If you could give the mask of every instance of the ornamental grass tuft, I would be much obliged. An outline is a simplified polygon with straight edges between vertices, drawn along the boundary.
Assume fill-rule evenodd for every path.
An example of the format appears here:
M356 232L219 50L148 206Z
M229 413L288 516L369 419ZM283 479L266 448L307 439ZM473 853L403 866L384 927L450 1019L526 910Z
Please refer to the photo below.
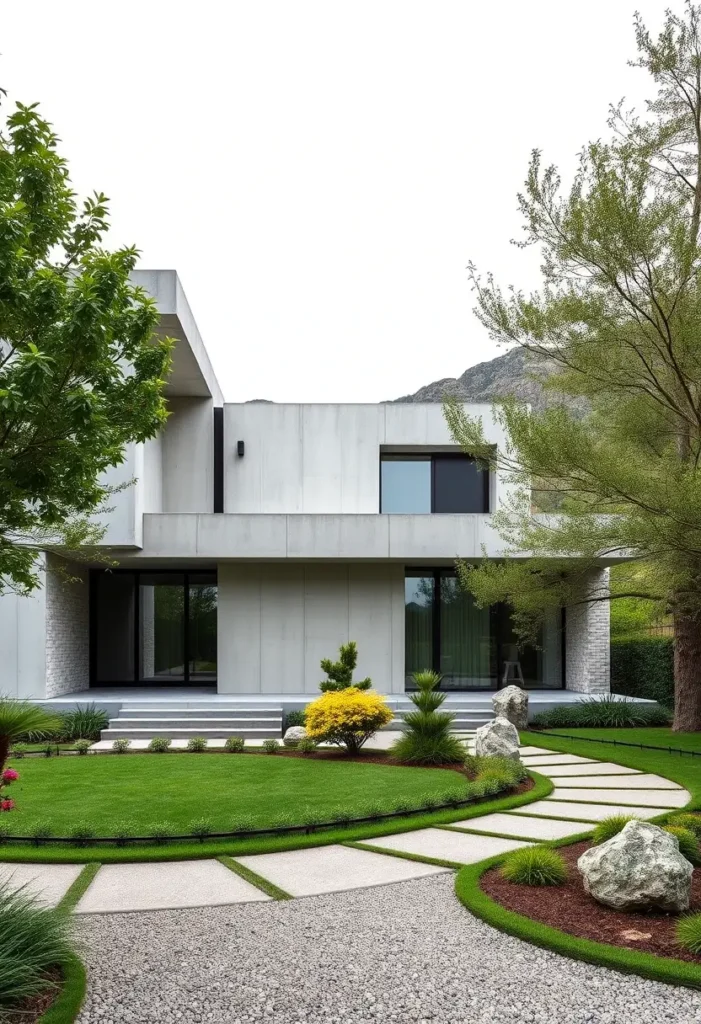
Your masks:
M689 812L685 812L675 815L668 820L668 825L676 827L681 827L693 832L701 841L701 814Z
M177 829L171 822L163 821L152 824L148 830L148 835L158 846L166 843L179 833Z
M212 823L209 819L203 818L199 818L192 822L189 829L190 834L191 834L201 842L215 831Z
M678 922L676 928L676 937L678 942L682 947L695 954L701 955L701 913L694 913L683 917Z
M636 820L634 816L620 815L613 815L604 819L596 825L593 831L592 839L595 845L599 845L609 840L620 833L627 824L631 821Z
M700 852L698 839L692 831L681 826L667 825L663 830L676 837L679 844L679 850L683 857L693 865L698 866L701 862Z
M567 866L561 855L551 848L543 846L534 846L515 851L508 855L501 869L502 874L509 882L534 886L547 886L563 884L567 877Z
M437 689L441 679L438 673L428 670L412 675L418 689L409 696L416 709L406 714L404 720L407 731L392 747L390 752L394 760L405 764L430 765L460 764L465 758L465 746L451 731L454 715L439 711L447 695Z
M68 916L42 906L23 888L15 889L6 881L0 883L0 1019L5 1019L4 1012L26 999L45 991L52 984L46 980L48 972L67 963L72 954L69 939L69 921ZM14 1014L8 1019L16 1020Z

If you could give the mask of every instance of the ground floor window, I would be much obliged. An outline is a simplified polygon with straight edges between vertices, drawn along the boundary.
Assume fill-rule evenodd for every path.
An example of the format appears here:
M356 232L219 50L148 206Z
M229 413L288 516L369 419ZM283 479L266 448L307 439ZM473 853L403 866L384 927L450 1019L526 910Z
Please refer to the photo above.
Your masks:
M537 645L514 651L516 639L509 610L504 604L482 609L477 607L471 595L462 589L453 570L421 568L406 570L405 583L405 672L407 690L412 688L412 673L429 668L442 675L441 689L466 690L493 689L501 684L506 660L518 659L527 688L560 688L563 684L561 649L562 629L559 615L553 615L544 626Z
M93 572L91 584L91 665L92 685L206 683L217 682L217 581L215 572L161 572L118 570Z

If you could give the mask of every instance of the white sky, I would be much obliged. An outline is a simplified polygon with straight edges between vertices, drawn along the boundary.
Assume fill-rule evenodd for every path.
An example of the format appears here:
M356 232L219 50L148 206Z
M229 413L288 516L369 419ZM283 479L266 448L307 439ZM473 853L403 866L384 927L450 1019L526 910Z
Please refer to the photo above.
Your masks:
M83 2L79 0L19 0L4 4L0 26L0 81L11 101L38 102L59 133L77 191L103 190L112 200L111 246L134 242L142 252L141 266L177 268L227 400L376 401L396 397L498 354L474 316L465 267L471 259L505 284L536 285L538 261L508 244L521 228L515 202L534 146L571 173L580 144L604 133L608 103L624 95L638 102L650 91L643 73L625 66L634 53L632 14L636 5L656 33L669 0L490 0L236 0Z

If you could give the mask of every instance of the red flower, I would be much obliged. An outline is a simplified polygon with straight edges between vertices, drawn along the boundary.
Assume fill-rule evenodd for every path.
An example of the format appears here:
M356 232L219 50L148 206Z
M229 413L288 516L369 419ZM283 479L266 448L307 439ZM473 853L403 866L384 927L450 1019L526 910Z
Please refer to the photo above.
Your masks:
M5 799L0 802L0 811L10 811L15 808L15 804L14 800L10 799Z
M20 776L18 772L15 769L9 768L3 772L2 777L2 782L8 784L18 780Z

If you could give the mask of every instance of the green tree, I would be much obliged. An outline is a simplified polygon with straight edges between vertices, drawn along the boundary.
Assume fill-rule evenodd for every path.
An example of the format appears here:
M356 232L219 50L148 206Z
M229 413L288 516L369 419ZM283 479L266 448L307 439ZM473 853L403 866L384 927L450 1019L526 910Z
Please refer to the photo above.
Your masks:
M406 733L391 747L391 754L394 759L403 763L427 765L439 765L464 762L466 749L451 730L455 715L439 711L447 695L437 689L442 676L430 669L412 675L418 689L409 698L417 709L404 715Z
M359 690L368 690L373 683L369 677L357 682L352 681L353 672L356 668L358 655L356 641L352 641L341 645L339 651L339 660L335 662L327 658L321 660L320 664L323 671L327 674L328 678L320 683L319 687L322 692L327 692L343 690L352 686Z
M544 385L553 393L553 405L541 413L530 412L512 399L503 403L498 414L509 436L504 451L495 452L486 442L481 423L465 417L456 402L447 402L446 415L454 436L467 451L483 457L513 485L513 497L495 519L509 557L502 562L459 566L461 579L481 603L504 599L513 606L521 635L527 635L546 608L606 599L606 587L590 583L601 558L630 559L616 574L612 597L637 597L654 602L660 615L673 614L675 633L675 729L701 731L701 271L701 68L700 7L689 2L682 17L667 11L660 35L654 39L636 14L635 27L638 55L633 65L648 73L655 90L643 116L626 111L622 103L611 109L609 138L585 145L570 189L563 189L557 169L543 166L537 150L532 156L520 205L525 223L524 245L539 245L542 255L543 288L534 294L501 290L490 276L485 280L471 267L478 317L498 341L519 345L557 370ZM566 403L574 396L585 399L591 413L579 418Z
M128 281L138 255L133 247L109 252L99 244L108 226L106 196L97 193L80 207L71 188L66 162L57 151L58 138L34 106L17 105L0 128L0 518L0 587L26 592L38 585L35 548L55 544L72 549L97 538L99 532L88 517L103 505L110 489L98 482L102 471L123 461L125 444L153 436L167 417L162 390L169 365L171 341L153 336L159 316L154 302Z

